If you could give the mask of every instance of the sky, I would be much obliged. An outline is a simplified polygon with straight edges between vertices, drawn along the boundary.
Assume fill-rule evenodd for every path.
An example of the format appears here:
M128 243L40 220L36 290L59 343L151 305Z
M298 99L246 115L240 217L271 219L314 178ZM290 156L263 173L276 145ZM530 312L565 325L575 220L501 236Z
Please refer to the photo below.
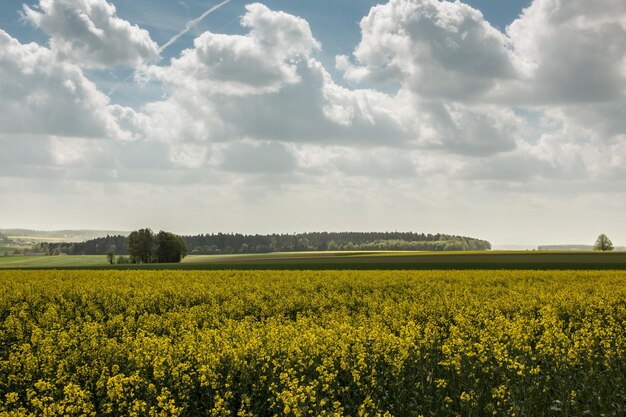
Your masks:
M476 0L470 1L394 0L384 3L361 0L276 0L263 2L188 0L3 0L0 4L0 228L133 230L144 227L187 234L221 232L263 233L317 231L409 231L457 234L487 239L497 246L580 243L592 244L599 233L606 233L617 244L626 244L626 3L621 0Z

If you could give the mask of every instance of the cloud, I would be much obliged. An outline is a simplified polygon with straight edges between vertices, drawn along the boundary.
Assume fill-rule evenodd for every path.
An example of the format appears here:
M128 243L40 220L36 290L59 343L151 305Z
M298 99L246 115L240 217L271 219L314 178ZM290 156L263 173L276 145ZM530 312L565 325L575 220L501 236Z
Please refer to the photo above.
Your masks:
M270 174L279 174L292 172L296 166L296 161L293 153L286 145L276 142L236 142L228 145L222 152L222 168L228 171L253 174L257 173Z
M519 152L493 156L491 159L470 162L470 163L456 173L459 179L470 180L508 182L518 183L523 182L528 182L547 177L553 177L556 170L554 166L548 161L526 153Z
M428 0L394 0L373 8L361 23L361 39L350 56L336 56L336 65L344 77L339 83L323 65L328 59L306 20L256 3L246 7L239 36L207 31L197 36L192 46L168 62L157 62L158 49L147 33L116 16L114 6L101 0L42 0L24 10L25 18L50 36L50 45L23 44L0 30L0 196L12 223L82 218L85 224L110 225L111 218L130 229L145 221L146 212L154 223L180 228L180 219L172 219L171 212L190 209L195 214L182 219L188 230L289 230L332 228L406 228L494 236L509 240L512 232L532 242L556 224L566 231L572 223L593 232L599 218L609 227L624 209L624 179L626 175L626 3L616 0L536 0L504 33L487 23L480 12L460 2ZM124 85L136 104L132 109L113 102L95 87L106 85L110 71L86 71L86 68L133 67L150 86ZM511 218L532 218L536 228L511 225ZM102 224L92 216L107 211ZM204 223L197 223L207 211L213 213Z
M482 176L501 174L502 181L512 178L554 177L564 179L578 178L595 173L598 155L608 148L621 153L618 143L626 137L625 113L626 69L626 4L616 0L604 0L598 5L583 1L535 0L503 34L486 22L480 12L463 3L433 0L392 0L385 4L374 7L361 22L362 39L351 56L336 56L336 65L347 80L376 88L397 89L397 97L408 96L414 121L410 128L416 137L411 143L416 147L481 158L477 163ZM552 123L544 123L530 114L537 114Z
M147 104L144 108L145 113L157 122L151 137L175 137L178 141L213 142L249 139L261 141L342 143L347 142L370 142L384 140L395 146L409 138L409 132L403 124L403 118L409 120L412 116L398 111L399 106L394 97L372 90L352 90L338 86L314 55L319 49L319 44L313 37L306 21L282 12L273 11L260 4L248 5L241 22L250 31L245 35L221 35L205 32L194 41L194 48L184 51L179 59L173 59L169 66L153 66L146 70L146 75L162 82L168 96L166 100ZM165 125L159 123L164 114L170 114Z
M391 0L386 4L374 7L361 22L362 39L351 57L336 56L336 65L346 79L355 82L365 82L375 86L389 84L409 90L424 100L435 100L533 106L609 102L623 99L626 91L626 6L620 0L602 0L602 4L591 6L585 1L536 0L502 33L487 22L479 11L463 3L434 0Z
M328 74L319 62L311 59L298 65L298 72L301 82L287 86L272 94L222 99L215 107L216 113L222 121L234 131L236 136L296 143L321 143L336 144L340 143L367 144L385 142L390 146L397 146L408 139L410 134L403 125L401 112L394 112L396 103L393 98L381 93L367 90L355 91L342 88L333 83Z
M254 167L244 151L257 148L258 152L275 143L274 158L285 158L285 166L292 168L292 154L284 151L283 145L356 146L377 149L382 153L386 149L420 149L422 159L430 152L478 157L511 151L522 138L524 123L511 109L490 105L483 105L425 98L412 89L403 88L393 95L371 88L348 88L337 84L315 56L319 51L319 43L312 35L306 20L280 12L273 11L260 4L248 5L241 22L249 31L243 35L229 35L206 32L196 38L192 47L165 66L151 66L145 72L145 76L162 82L167 99L146 104L141 110L146 119L144 136L177 148L169 154L177 164L192 167L206 166L215 155L215 143L237 143L222 148L225 169L244 172L243 164L232 164L237 152ZM412 164L401 157L394 163L373 163L373 158L361 156L345 160L346 171L365 175L366 171L358 167L372 163L371 175L400 176L412 172ZM470 28L480 27L489 33L495 30L485 23L479 13L464 6L458 10L481 23ZM305 160L296 170L308 166ZM191 153L180 149L195 149ZM193 160L184 155L195 155Z
M596 140L599 145L610 143L613 141L626 141L626 100L622 100L612 103L578 104L579 105L561 106L558 111L560 119L569 124L588 131L588 134Z
M472 156L490 155L513 150L521 137L523 122L511 109L490 102L487 98L497 93L519 77L511 44L507 36L490 25L479 11L463 3L433 0L392 0L386 4L373 7L360 24L362 37L353 54L353 61L347 56L336 56L336 66L349 81L365 84L375 88L387 88L395 83L398 92L395 96L404 98L404 109L409 108L413 119L408 126L414 136L411 143L416 147Z
M22 44L0 29L0 139L2 175L48 178L71 178L106 182L122 178L128 180L146 168L155 171L176 168L169 156L171 150L161 144L146 137L151 120L145 115L127 107L110 104L109 98L100 92L77 65L61 60L49 49L34 43Z
M507 33L512 42L524 76L521 85L512 91L520 101L524 100L531 104L562 104L607 102L622 99L626 90L626 3L619 0L603 0L592 3L581 0L562 1L556 0L535 0L516 21L507 28Z
M0 29L0 95L0 130L5 134L42 134L90 137L123 136L123 132L118 127L115 119L108 110L108 98L97 90L94 84L88 80L76 65L58 61L50 50L33 43L24 45Z
M484 105L470 106L452 102L426 102L421 104L418 113L420 117L420 134L418 144L425 148L436 149L451 153L470 156L486 156L513 150L519 141L523 141L524 121L509 109L491 105Z
M31 164L66 169L77 179L82 175L95 181L170 181L173 177L185 183L205 183L220 172L230 178L275 175L298 177L298 181L319 181L337 175L347 178L392 178L397 180L432 175L456 181L517 182L553 179L565 181L595 178L616 178L626 157L624 113L624 101L618 97L622 80L608 77L618 96L605 95L603 103L587 102L541 87L548 73L537 45L561 40L550 26L565 22L586 37L585 25L573 17L590 14L589 21L622 20L590 9L579 3L576 7L538 0L504 34L491 27L479 12L464 4L426 0L395 0L374 8L361 24L363 37L352 59L338 57L348 79L364 84L359 88L338 85L317 58L322 49L304 19L270 9L258 3L248 5L240 23L248 32L240 36L205 32L196 38L192 47L166 65L146 67L143 76L162 83L165 98L132 109L110 103L83 74L79 66L68 62L50 49L34 44L24 45L0 31L0 69L7 75L0 83L9 100L0 100L0 123L6 144L18 135L31 134L23 143L41 143L43 151L34 155ZM540 25L534 32L548 35L522 38L517 31L532 24ZM612 48L612 73L618 74L619 48ZM393 94L383 83L396 79L399 88ZM90 145L89 138L106 138L106 142ZM558 106L547 106L547 94ZM515 107L521 102L530 113ZM24 146L14 146L16 156Z
M168 68L152 67L152 75L171 86L177 87L186 86L208 94L243 95L276 92L285 85L294 84L300 81L297 72L297 62L320 48L319 43L314 39L307 22L300 18L281 12L272 11L265 6L257 3L246 6L246 13L241 20L242 26L251 29L246 36L217 34L206 31L194 40L194 48L183 51L180 58L172 60L172 64Z
M402 150L384 148L362 149L355 149L345 148L330 157L330 161L336 170L341 173L350 176L354 176L384 178L409 178L416 175L417 171L414 165L410 154Z
M23 14L26 19L49 36L51 49L62 58L69 60L81 66L103 68L122 66L135 67L146 62L152 62L158 58L158 47L147 31L118 17L114 6L105 0L40 0L37 6L32 7L24 5Z
M359 82L367 81L376 85L382 83L397 83L422 97L433 99L463 100L477 97L496 87L499 83L516 77L516 70L507 37L489 24L478 11L463 3L433 0L392 0L386 4L373 7L368 15L360 23L362 35L361 41L353 53L356 63L352 64L349 57L341 56L336 57L337 66L348 80Z

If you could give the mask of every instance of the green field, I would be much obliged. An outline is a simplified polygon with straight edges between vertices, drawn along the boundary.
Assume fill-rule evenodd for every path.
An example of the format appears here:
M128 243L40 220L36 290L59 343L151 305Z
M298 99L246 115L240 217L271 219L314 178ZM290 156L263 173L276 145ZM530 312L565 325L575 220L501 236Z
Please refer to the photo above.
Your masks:
M225 255L219 256L207 255L192 256L184 259L184 266L191 267L242 269L373 269L619 269L626 268L626 252L613 252L609 253L591 252L536 252L522 251L518 252L508 251L482 252L421 252L405 251L403 252L319 252L279 253L255 255Z
M186 257L181 264L117 265L110 266L103 255L71 256L16 256L0 257L0 268L64 268L159 269L622 269L626 268L626 252L578 252L566 251L562 252L510 251L476 252L382 252L301 252L233 255L194 255Z
M0 268L62 268L83 267L87 268L94 267L104 267L108 266L105 256L95 255L87 255L85 256L0 256Z

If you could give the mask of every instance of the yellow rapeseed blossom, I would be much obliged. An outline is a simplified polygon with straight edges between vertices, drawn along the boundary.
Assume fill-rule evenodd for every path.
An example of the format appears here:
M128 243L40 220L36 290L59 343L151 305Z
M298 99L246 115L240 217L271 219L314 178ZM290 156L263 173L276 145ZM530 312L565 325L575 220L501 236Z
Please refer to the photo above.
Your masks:
M457 416L626 415L626 272L618 271L55 271L0 271L0 416L146 416L150 417L219 416L259 417L264 416Z

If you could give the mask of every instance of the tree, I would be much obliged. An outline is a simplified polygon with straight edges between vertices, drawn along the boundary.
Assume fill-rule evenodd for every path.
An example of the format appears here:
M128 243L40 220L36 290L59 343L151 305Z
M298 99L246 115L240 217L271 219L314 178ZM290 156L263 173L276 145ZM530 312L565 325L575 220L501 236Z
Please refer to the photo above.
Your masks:
M594 246L594 250L599 251L611 251L615 248L614 247L610 239L604 234L600 234L597 239Z
M137 231L133 231L129 236L126 243L130 257L131 263L150 263L155 262L156 258L155 254L156 252L156 243L154 234L151 229L145 228Z
M170 233L171 232L160 231L156 236L156 262L163 263L179 263L187 254L187 248L186 244L180 236Z
M118 256L116 262L118 265L121 264L128 264L130 263L130 259L128 257L122 256Z
M112 244L114 245L110 245L108 249L106 254L107 258L107 260L111 265L114 263L115 259L115 253L117 248L116 245Z

